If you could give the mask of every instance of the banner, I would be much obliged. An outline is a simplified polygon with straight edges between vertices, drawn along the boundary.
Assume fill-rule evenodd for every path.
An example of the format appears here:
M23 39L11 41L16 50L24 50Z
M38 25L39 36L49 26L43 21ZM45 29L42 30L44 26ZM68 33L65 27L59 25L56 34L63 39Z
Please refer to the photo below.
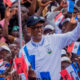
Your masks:
M79 77L77 71L79 71L79 69L76 65L77 69L75 68L74 64L72 64L64 70L63 69L60 73L63 79L64 80L79 80Z
M61 11L55 18L54 20L57 27L59 24L59 23L63 21L64 17L64 16Z
M14 60L14 64L15 62L14 66L16 69L18 74L23 73L22 64L23 64L22 61L22 57L18 58L16 57Z
M67 52L72 53L79 55L80 55L80 42L73 42L72 44L68 46L67 51Z
M14 66L16 69L18 74L24 73L24 74L26 78L26 80L28 80L28 70L27 65L24 59L24 58L23 54L22 56L18 58L16 57L14 60Z

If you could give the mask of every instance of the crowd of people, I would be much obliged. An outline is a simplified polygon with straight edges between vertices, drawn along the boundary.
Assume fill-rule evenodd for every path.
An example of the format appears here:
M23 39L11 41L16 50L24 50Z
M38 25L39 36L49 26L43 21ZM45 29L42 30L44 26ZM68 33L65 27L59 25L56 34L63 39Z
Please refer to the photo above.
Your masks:
M14 0L14 1L11 6L10 6L4 2L6 0L0 0L0 80L80 80L80 0L21 0L21 19L22 29L22 33L20 33L19 20L19 5L17 0ZM21 43L20 35L22 35L22 46L20 45ZM21 63L21 59L23 62ZM19 63L20 63L22 64L16 64ZM70 4L73 3L75 4ZM70 10L68 9L71 8Z

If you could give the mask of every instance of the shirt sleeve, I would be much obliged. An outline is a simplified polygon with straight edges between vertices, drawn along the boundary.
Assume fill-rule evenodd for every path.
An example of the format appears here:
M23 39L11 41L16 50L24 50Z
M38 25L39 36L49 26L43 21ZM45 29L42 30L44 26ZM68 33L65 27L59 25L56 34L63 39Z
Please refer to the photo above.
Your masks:
M78 22L77 26L73 31L62 34L55 34L54 37L57 44L60 49L61 49L65 47L75 41L80 37L80 22Z

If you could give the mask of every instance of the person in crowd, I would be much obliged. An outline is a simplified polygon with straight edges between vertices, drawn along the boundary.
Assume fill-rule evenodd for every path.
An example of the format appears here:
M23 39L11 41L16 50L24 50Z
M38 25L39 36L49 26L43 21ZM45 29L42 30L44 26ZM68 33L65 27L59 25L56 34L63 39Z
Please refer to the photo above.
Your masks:
M12 57L14 60L15 56L18 56L18 53L20 49L18 45L14 43L15 44L10 44L9 47L12 53Z
M30 27L31 29L31 39L21 50L19 54L19 58L21 56L21 52L23 49L26 54L26 50L28 51L27 55L28 57L32 56L36 56L33 59L33 61L34 61L36 62L34 63L36 64L32 64L33 62L29 62L31 63L31 65L33 65L32 67L36 73L37 78L44 79L44 78L53 80L57 80L60 79L60 74L59 76L60 68L60 57L61 57L60 55L61 49L65 47L74 41L75 41L79 38L80 30L79 32L80 28L80 19L79 17L79 21L76 28L71 32L70 32L63 34L55 34L47 36L43 36L43 27L44 27L43 25L45 21L42 17L34 15L30 17L29 18L27 21L27 27ZM48 60L48 64L47 66L47 62ZM56 69L57 67L57 71L55 71ZM54 64L54 65L51 64L55 63ZM25 54L24 55L25 57Z
M17 74L15 70L13 70L12 65L13 65L12 60L12 54L10 49L8 45L9 44L7 44L4 42L0 41L0 80L2 80L7 79L5 80L9 79L13 80L17 79L15 80L20 80L20 78L18 74Z
M43 33L44 35L51 34L55 33L55 31L54 27L50 25L46 25L44 28L44 32Z
M61 70L63 70L67 68L72 62L70 58L68 56L65 50L62 50L61 55Z
M22 68L22 73L18 74L14 64L15 63L14 60L15 58L19 59L22 57L22 53L23 55L26 60L28 71L28 80L63 80L63 79L60 75L60 71L65 69L71 64L77 62L79 70L78 73L79 78L80 76L80 55L75 55L77 54L67 52L67 46L73 42L78 41L76 42L80 42L80 2L79 0L75 0L74 11L71 13L68 12L68 1L66 0L21 0L21 14L22 32L22 47L20 50L20 41L19 34L20 36L19 30L20 30L19 26L18 11L18 4L16 0L14 4L12 1L12 5L10 8L9 5L3 2L6 0L0 0L0 80L26 80ZM56 25L55 19L57 19L57 23L62 17L63 15L64 17L64 19L57 24ZM9 1L11 0L7 0L7 3ZM60 14L60 13L62 13L61 17ZM64 47L64 51L63 49Z

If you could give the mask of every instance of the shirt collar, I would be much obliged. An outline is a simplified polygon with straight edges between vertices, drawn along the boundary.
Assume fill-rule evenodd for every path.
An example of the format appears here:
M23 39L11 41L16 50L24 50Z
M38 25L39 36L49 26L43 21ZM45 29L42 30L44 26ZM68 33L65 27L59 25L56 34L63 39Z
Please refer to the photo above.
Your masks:
M34 47L38 47L43 45L44 41L44 37L42 35L42 38L40 42L34 42L32 38L31 39L31 43Z

